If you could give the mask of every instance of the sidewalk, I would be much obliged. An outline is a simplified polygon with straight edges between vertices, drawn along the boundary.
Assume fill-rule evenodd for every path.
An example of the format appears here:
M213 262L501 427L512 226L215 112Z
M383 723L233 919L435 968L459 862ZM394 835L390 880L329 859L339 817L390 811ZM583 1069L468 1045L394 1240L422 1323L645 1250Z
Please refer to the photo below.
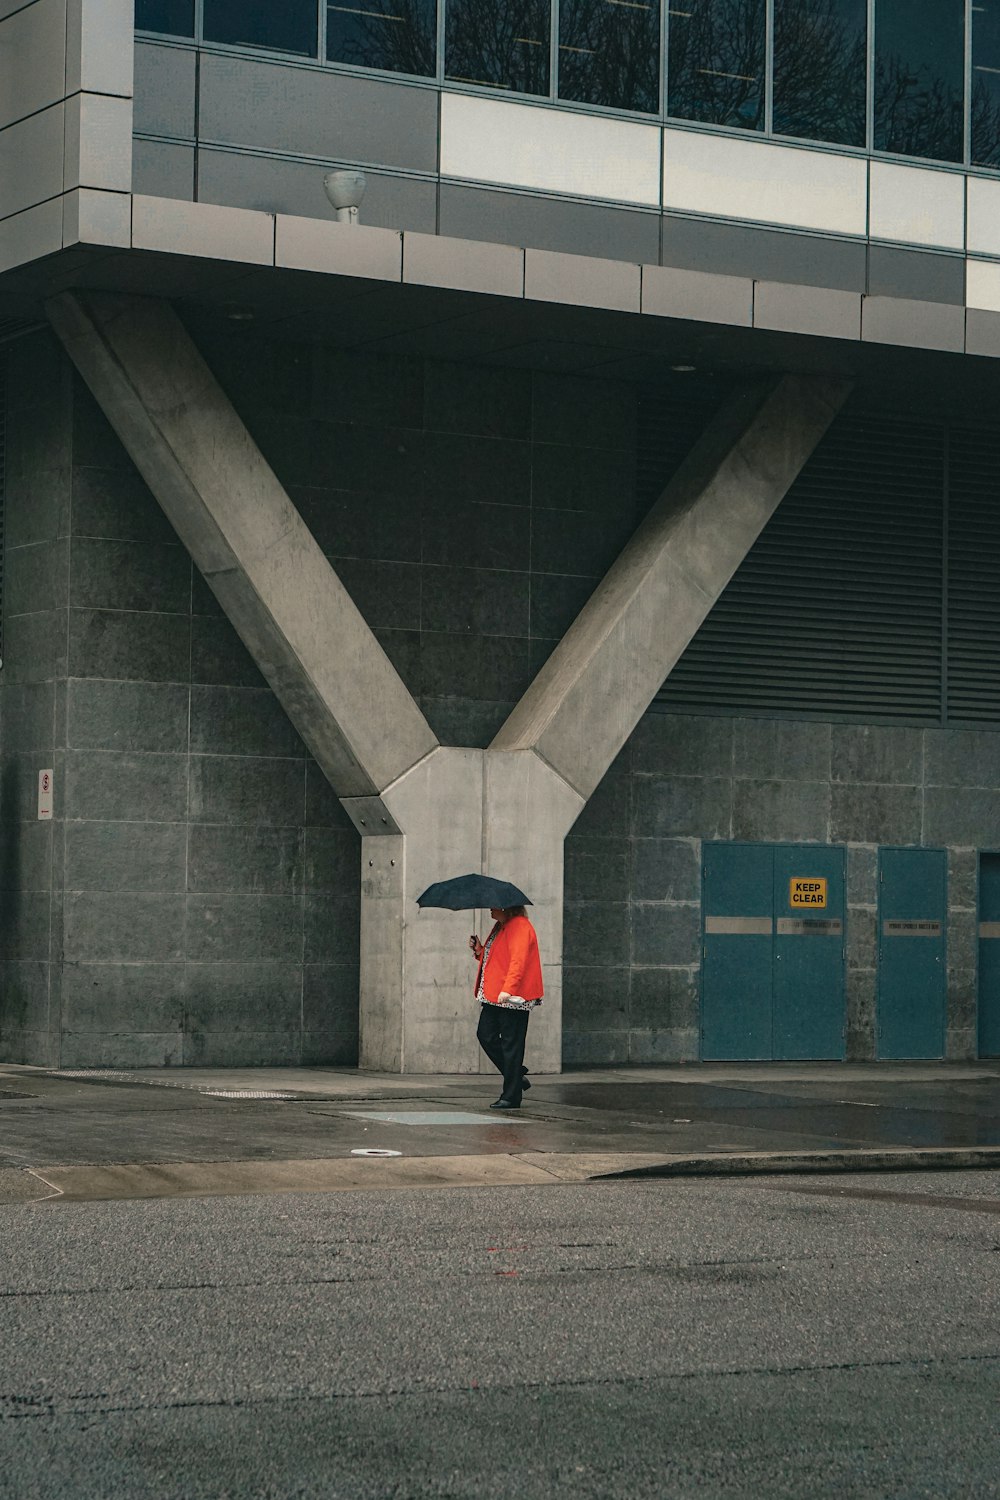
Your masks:
M346 1069L44 1070L0 1064L0 1204L436 1185L537 1184L665 1175L985 1166L1000 1170L1000 1062L965 1064L709 1064L535 1076L518 1114L490 1114L497 1083L490 1075L375 1075Z

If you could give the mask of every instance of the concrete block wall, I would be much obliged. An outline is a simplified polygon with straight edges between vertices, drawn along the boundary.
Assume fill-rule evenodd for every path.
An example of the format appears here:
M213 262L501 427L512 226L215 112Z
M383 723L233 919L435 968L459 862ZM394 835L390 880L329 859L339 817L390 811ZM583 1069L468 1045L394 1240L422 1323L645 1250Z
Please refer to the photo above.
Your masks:
M105 423L49 341L37 336L13 345L8 425L6 660L0 682L3 841L0 856L0 1057L71 1064L354 1062L357 1048L358 842L338 804ZM635 391L613 382L283 345L245 331L198 324L195 338L444 743L485 746L635 526ZM849 850L848 1050L853 1059L874 1055L876 853L880 843L948 846L950 860L949 1055L975 1053L975 849L1000 846L1000 738L988 732L650 714L640 724L566 841L565 1064L649 1063L698 1057L701 841L708 839L839 843ZM35 820L36 771L56 769L56 819Z
M0 1006L0 1057L72 1065L353 1063L357 1054L359 842L351 825L113 434L52 343L35 337L15 345L10 380L6 654L2 689L4 819L3 996ZM51 823L37 823L34 803L37 768L55 768L56 815Z
M875 1057L877 862L879 846L910 845L948 848L949 871L947 1055L956 1059L976 1056L976 850L1000 847L1000 737L990 731L872 726L787 720L647 714L567 839L564 974L564 1062L571 1066L696 1060L699 1048L699 955L701 924L701 845L704 840L833 843L847 848L847 1056L854 1061Z
M69 370L46 340L15 341L8 350L4 541L4 667L0 675L0 1055L9 1061L48 1064L58 1061L62 934L61 886L52 879L61 839L61 824L37 819L38 771L58 765L58 745L65 714L65 631L68 566L66 539L70 506L72 459L72 385Z

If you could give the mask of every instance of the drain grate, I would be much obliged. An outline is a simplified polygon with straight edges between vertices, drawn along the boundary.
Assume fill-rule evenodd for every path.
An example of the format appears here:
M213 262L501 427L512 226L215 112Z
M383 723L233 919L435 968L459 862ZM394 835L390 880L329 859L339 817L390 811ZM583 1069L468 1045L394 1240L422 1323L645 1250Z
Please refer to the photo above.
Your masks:
M342 1108L338 1113L361 1120L417 1126L480 1125L484 1124L493 1126L499 1123L513 1123L508 1115L492 1115L455 1110L425 1111L356 1111Z
M76 1078L93 1081L118 1081L145 1086L190 1089L192 1085L178 1081L171 1081L159 1079L137 1078L132 1072L113 1069L60 1069L51 1071L51 1075L62 1078Z
M207 1089L188 1081L138 1077L132 1072L116 1069L63 1069L53 1071L53 1076L103 1082L121 1082L140 1087L174 1088L196 1093L204 1097L235 1099L293 1100L296 1095L284 1092L261 1090L237 1090Z
M200 1095L214 1098L239 1099L293 1100L295 1096L288 1093L270 1091L248 1090L220 1090L202 1089L198 1091Z

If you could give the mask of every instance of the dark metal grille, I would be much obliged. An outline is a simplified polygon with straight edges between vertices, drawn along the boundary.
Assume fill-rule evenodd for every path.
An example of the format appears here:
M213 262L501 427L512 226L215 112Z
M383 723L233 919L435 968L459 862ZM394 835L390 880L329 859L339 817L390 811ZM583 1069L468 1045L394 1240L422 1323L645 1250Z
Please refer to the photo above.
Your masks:
M948 721L1000 723L1000 438L992 430L955 427L951 434L949 461L948 536L948 611L946 704Z
M7 350L0 344L0 668L3 664L4 654L4 603L5 515L6 439L7 383Z
M990 432L867 413L854 407L836 421L678 663L653 706L662 711L778 714L919 724L1000 722L1000 438ZM659 469L664 484L679 460L673 453L645 453L640 469ZM650 442L651 429L642 424L639 440Z

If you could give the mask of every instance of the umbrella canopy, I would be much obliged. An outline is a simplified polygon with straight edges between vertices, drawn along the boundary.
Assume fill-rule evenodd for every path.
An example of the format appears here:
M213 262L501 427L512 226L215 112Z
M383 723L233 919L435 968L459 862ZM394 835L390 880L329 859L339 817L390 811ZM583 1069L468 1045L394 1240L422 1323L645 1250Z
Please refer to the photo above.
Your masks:
M443 908L456 911L466 909L507 908L532 904L529 899L521 890L511 883L480 874L468 874L432 884L418 897L417 904L421 907Z

